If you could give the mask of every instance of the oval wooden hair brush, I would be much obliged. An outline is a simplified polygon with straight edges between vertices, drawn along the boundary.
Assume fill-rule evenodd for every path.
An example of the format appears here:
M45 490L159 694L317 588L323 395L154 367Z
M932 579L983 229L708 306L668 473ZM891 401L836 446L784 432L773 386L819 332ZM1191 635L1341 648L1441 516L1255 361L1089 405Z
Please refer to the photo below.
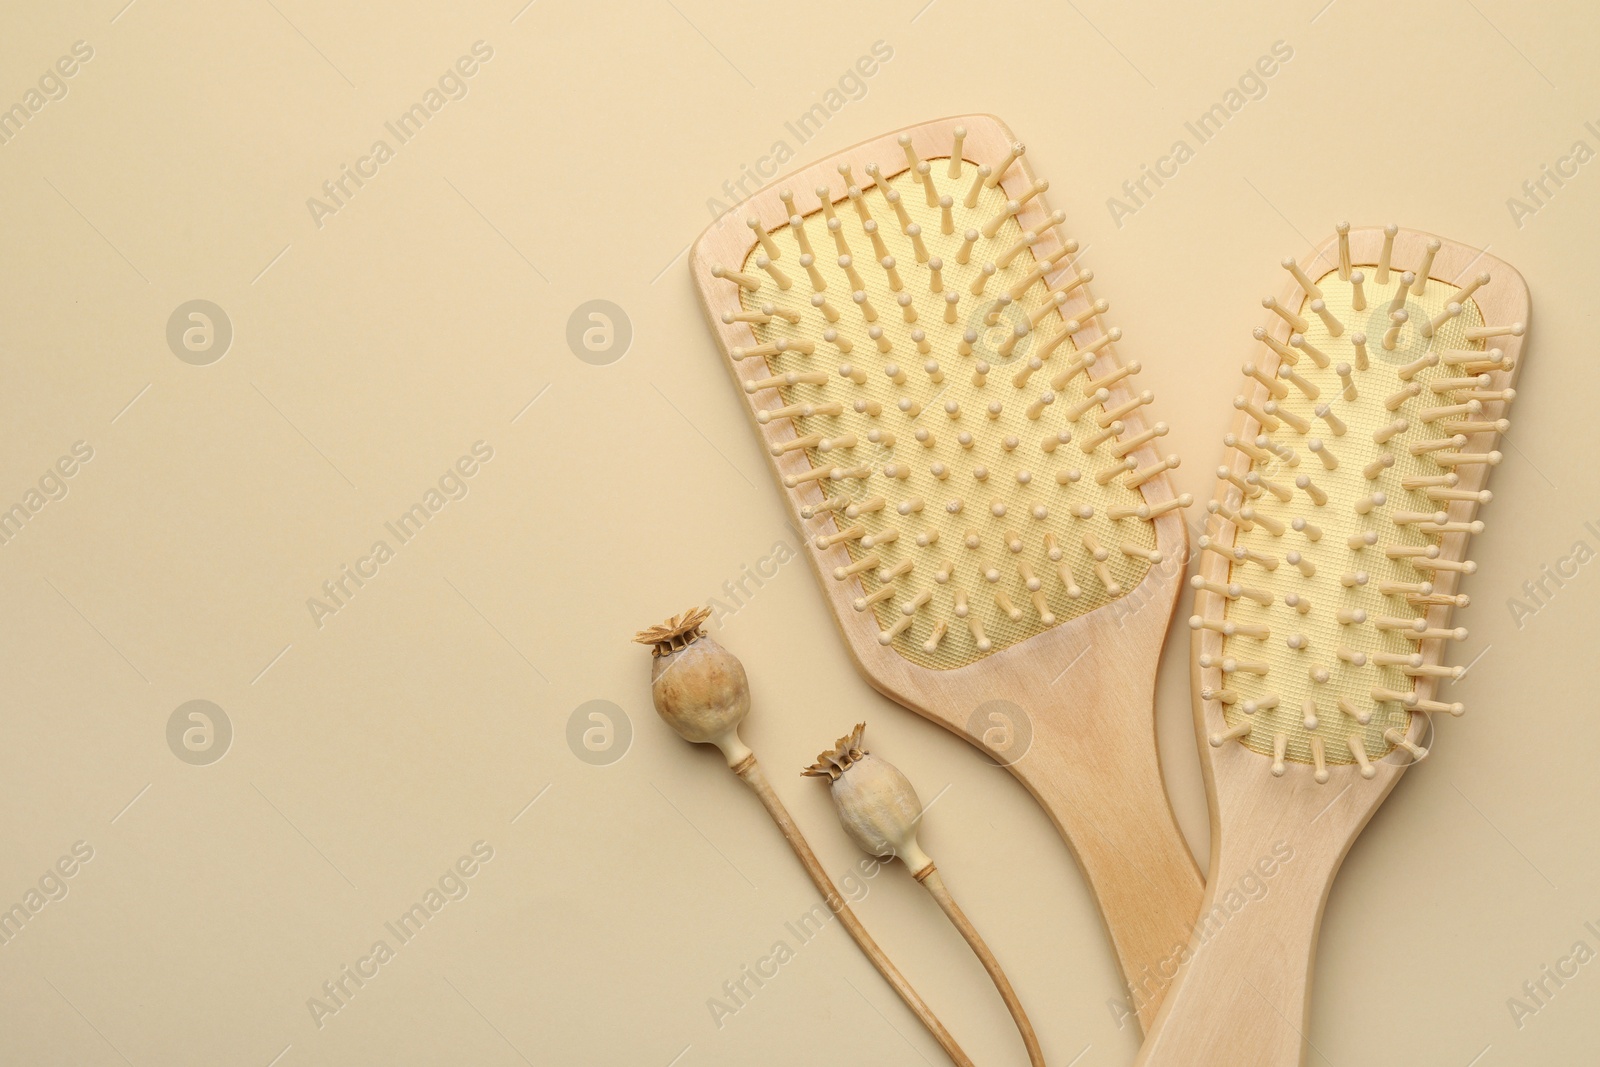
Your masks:
M1160 998L1159 968L1185 945L1202 890L1198 871L1171 813L1159 771L1152 708L1155 668L1183 569L1186 533L1166 472L1179 461L1155 450L1167 426L1144 421L1151 394L1133 386L1139 363L1118 359L1106 301L1094 298L1068 240L1011 132L994 117L978 115L931 122L866 142L758 192L696 241L690 265L707 315L854 660L882 693L973 742L1011 770L1043 806L1070 846L1098 899L1124 972L1146 1021Z
M1461 715L1462 705L1440 700L1436 688L1463 671L1443 664L1447 646L1466 637L1449 619L1468 600L1456 586L1477 568L1465 555L1491 467L1521 356L1529 293L1515 270L1477 250L1410 230L1343 227L1308 259L1283 261L1290 276L1255 336L1233 430L1226 438L1210 532L1202 539L1192 639L1195 713L1213 819L1209 885L1187 961L1139 1055L1143 1067L1290 1067L1303 1061L1312 963L1321 915L1334 876L1353 841L1410 763L1423 758L1432 715Z

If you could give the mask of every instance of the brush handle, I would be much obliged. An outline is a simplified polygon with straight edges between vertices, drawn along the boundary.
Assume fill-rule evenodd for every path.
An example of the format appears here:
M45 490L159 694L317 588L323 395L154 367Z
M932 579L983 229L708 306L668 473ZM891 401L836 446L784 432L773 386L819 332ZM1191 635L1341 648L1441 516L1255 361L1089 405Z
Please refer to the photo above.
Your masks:
M731 769L758 797L788 842L828 906L875 967L922 1023L957 1067L973 1067L972 1062L938 1018L880 948L841 896L768 780L752 752Z
M1226 826L1185 965L1142 1049L1136 1067L1298 1067L1306 1058L1311 972L1323 907L1345 849L1333 847L1286 819L1275 824L1265 819L1250 827Z
M1051 716L1050 705L1071 702L1071 730L1035 728L1032 750L1009 768L1037 799L1070 847L1099 904L1127 986L1126 1006L1143 1030L1152 1023L1171 978L1161 974L1163 961L1176 961L1187 944L1204 890L1200 871L1177 824L1162 779L1155 736L1152 675L1137 677L1124 658L1088 656L1046 693L1036 693L1035 716Z

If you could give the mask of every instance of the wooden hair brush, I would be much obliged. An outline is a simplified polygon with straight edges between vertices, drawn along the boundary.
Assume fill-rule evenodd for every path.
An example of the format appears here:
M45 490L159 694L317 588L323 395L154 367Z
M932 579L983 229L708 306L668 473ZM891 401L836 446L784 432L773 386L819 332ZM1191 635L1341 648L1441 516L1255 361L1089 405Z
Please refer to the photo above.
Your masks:
M1395 227L1352 230L1341 224L1336 235L1303 261L1284 260L1290 278L1258 330L1221 465L1210 533L1201 540L1193 634L1195 711L1213 820L1209 885L1187 961L1139 1055L1143 1067L1290 1067L1303 1061L1312 962L1322 911L1334 875L1355 838L1411 762L1421 759L1433 714L1461 715L1462 705L1438 699L1437 686L1463 672L1442 664L1447 646L1467 635L1450 625L1460 579L1476 569L1465 553L1485 490L1520 357L1530 298L1523 280L1511 267L1475 249Z
M868 141L757 193L696 241L690 265L703 305L854 660L878 691L972 741L1012 771L1042 805L1069 844L1098 899L1124 973L1148 1022L1159 999L1158 969L1185 945L1202 891L1198 870L1174 820L1159 773L1152 708L1156 664L1184 566L1186 531L1166 473L1179 459L1155 451L1166 425L1144 421L1151 395L1132 386L1140 365L1115 355L1120 331L1103 325L1107 303L1093 297L1068 240L1009 129L991 116L935 121Z

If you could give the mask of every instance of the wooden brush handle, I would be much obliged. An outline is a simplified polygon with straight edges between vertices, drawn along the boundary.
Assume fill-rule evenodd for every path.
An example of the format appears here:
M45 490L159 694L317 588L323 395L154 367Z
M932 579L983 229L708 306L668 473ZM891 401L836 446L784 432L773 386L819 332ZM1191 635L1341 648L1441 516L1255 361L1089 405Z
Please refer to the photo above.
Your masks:
M1162 973L1164 961L1176 963L1188 941L1204 890L1202 878L1170 805L1160 771L1153 716L1153 678L1118 677L1115 656L1100 664L1092 655L1075 667L1071 686L1065 678L1034 704L1040 717L1049 715L1050 703L1072 702L1073 730L1035 729L1034 749L1009 768L1044 807L1073 852L1099 904L1128 988L1128 999L1143 1030L1152 1023L1172 976Z
M1311 970L1323 907L1343 850L1328 847L1301 827L1281 823L1256 827L1260 832L1224 838L1190 946L1191 956L1169 994L1136 1062L1137 1067L1296 1067L1306 1061Z

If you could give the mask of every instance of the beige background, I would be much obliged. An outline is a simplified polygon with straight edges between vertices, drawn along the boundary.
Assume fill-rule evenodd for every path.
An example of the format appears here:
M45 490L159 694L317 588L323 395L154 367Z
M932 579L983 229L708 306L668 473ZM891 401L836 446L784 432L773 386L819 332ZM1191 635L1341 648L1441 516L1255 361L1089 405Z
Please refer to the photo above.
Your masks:
M1351 854L1327 910L1309 1034L1316 1064L1542 1064L1594 1055L1600 963L1589 964L1519 1029L1505 1002L1600 924L1598 721L1580 669L1593 650L1600 571L1590 563L1519 627L1506 602L1581 539L1600 549L1591 365L1600 164L1590 163L1519 227L1505 201L1600 125L1595 11L1484 1L1186 6L807 3L763 10L722 0L651 0L626 7L544 1L334 9L300 0L100 0L7 9L0 39L0 105L10 105L81 39L95 54L0 152L4 224L0 507L17 503L77 440L95 454L0 552L0 904L18 901L79 840L95 854L0 953L0 1060L8 1064L667 1064L939 1062L939 1052L838 929L828 929L719 1030L705 1004L815 899L775 831L709 751L690 751L654 720L634 630L714 595L787 536L779 500L696 309L681 252L711 218L705 202L783 139L802 164L889 129L945 114L992 110L1015 128L1079 238L1185 464L1175 481L1203 498L1261 295L1278 285L1277 261L1325 235L1335 220L1398 222L1489 247L1529 279L1537 315L1507 456L1475 555L1464 721L1445 724L1434 758L1404 781ZM1129 1063L1138 1038L1106 1009L1119 987L1105 937L1064 848L1020 789L962 742L877 697L855 676L803 564L789 564L717 631L748 665L759 701L747 734L832 871L855 861L820 787L791 775L857 718L934 806L923 841L1011 971L1055 1064ZM885 871L858 910L980 1063L1019 1062L1021 1048L975 962L903 871ZM1115 226L1105 203L1281 39L1294 57L1147 205ZM494 450L468 487L319 629L306 604L480 439ZM319 229L305 204L480 39L494 50L466 87ZM319 1029L306 1002L376 941L476 841L494 849L467 887ZM1163 751L1176 807L1198 855L1208 846L1180 631L1169 643L1158 695ZM603 367L578 360L564 338L569 314L595 297L625 308L635 335L624 358ZM202 767L176 759L165 732L175 708L198 697L224 708L235 734L224 759ZM223 307L235 333L224 359L194 367L167 348L167 318L196 297ZM581 762L565 740L574 708L611 700L632 720L632 748L608 767ZM894 55L807 145L784 129L880 39Z

